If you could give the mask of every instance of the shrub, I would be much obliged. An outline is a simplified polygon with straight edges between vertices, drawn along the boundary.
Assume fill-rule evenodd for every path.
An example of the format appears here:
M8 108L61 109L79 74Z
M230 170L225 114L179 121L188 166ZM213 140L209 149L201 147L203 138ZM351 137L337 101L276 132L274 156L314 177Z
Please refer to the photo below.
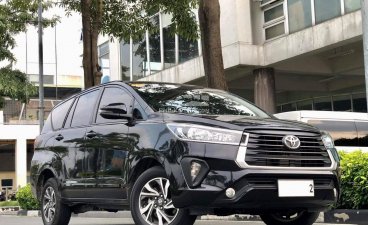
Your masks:
M27 184L26 186L19 189L16 195L17 200L21 208L25 210L36 210L40 209L38 200L33 197L30 184Z
M5 202L0 202L0 207L8 207L19 206L19 203L16 201L3 201Z
M350 153L344 152L340 152L339 154L341 158L341 173L342 171L341 180L341 189L342 193L340 201L337 206L338 208L353 209L368 209L368 153L364 153L361 151L355 151Z

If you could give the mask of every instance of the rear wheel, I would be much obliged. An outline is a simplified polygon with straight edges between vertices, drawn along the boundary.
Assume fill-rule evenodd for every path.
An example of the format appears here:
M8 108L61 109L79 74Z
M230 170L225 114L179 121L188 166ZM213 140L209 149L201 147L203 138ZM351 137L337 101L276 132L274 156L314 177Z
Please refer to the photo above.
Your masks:
M144 172L137 180L133 187L130 199L132 217L137 225L193 225L196 218L197 217L189 215L187 210L175 208L172 201L170 191L170 183L166 176L165 171L159 167L154 167Z
M317 219L320 213L316 212L298 211L300 212L295 212L277 213L260 215L262 220L268 225L312 225Z
M57 186L57 182L55 178L50 178L44 185L42 190L41 207L41 212L44 225L68 225L71 217L71 211L68 206L61 203L61 196Z

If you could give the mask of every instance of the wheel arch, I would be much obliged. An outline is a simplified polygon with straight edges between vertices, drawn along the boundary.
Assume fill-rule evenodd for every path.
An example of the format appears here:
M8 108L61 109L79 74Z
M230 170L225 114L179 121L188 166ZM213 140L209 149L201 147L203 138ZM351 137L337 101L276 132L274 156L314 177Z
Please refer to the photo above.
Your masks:
M43 169L38 178L37 182L36 191L37 197L39 200L41 195L42 189L42 188L48 179L52 178L56 178L57 177L55 171L53 171L53 169L49 167L47 167Z

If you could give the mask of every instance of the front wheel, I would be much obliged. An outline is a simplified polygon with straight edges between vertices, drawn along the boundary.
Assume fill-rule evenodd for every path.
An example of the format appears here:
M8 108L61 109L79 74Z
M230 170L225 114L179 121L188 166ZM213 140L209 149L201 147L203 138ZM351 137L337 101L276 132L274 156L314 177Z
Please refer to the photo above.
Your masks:
M55 178L50 178L43 187L42 191L41 206L41 210L42 218L44 225L68 225L71 217L71 211L69 207L61 202L61 196L58 190L57 182Z
M138 178L133 187L130 198L131 211L134 222L138 225L193 225L196 218L197 217L189 215L187 210L175 208L172 201L170 191L170 183L166 176L165 171L159 167L155 167L146 171Z
M316 222L317 219L319 215L319 212L313 212L301 211L299 212L275 213L260 215L261 219L268 225L311 225Z

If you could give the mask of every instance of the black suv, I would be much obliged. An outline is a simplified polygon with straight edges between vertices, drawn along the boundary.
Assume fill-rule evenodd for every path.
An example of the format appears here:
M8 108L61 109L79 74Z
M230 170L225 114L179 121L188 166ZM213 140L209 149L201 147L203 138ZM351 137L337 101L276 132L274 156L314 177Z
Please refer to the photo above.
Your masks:
M130 209L135 223L139 225L192 225L197 216L206 214L227 215L238 213L259 214L267 225L305 225L314 223L319 213L335 203L339 195L339 159L330 136L306 124L275 119L247 101L227 92L195 86L167 83L111 82L84 91L64 101L54 108L46 122L41 135L35 140L35 152L31 167L31 182L34 194L40 201L44 225L68 225L72 212L81 213L92 210L105 210L113 212Z

